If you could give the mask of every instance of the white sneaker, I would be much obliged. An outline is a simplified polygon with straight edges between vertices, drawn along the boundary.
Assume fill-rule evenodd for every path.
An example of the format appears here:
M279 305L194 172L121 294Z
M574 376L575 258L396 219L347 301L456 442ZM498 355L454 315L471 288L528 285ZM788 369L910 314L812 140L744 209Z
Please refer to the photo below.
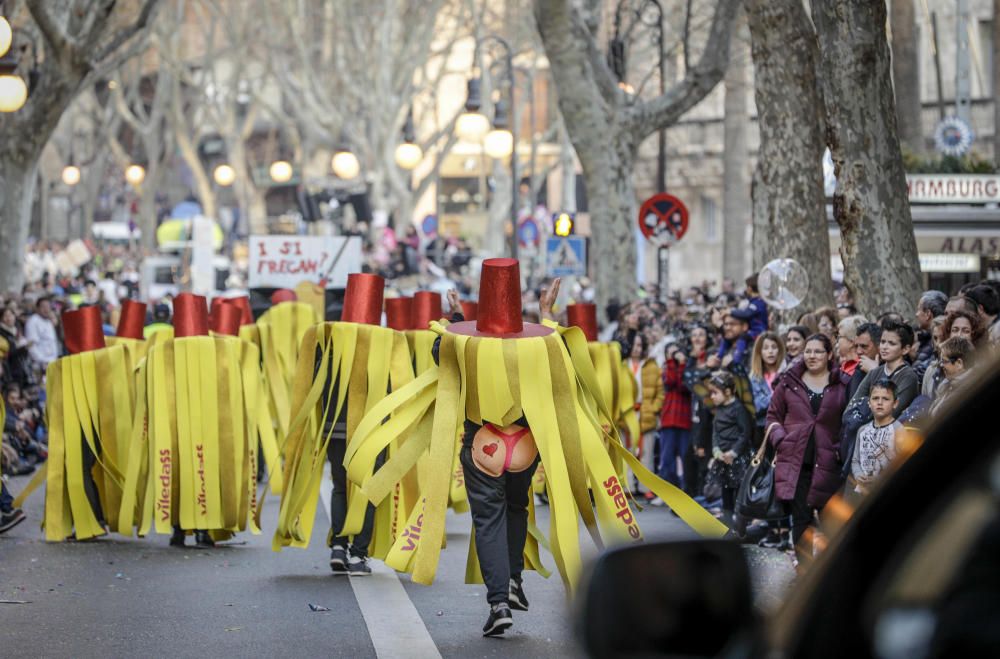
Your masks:
M665 505L665 502L659 497L655 497L650 503L650 505L657 507L661 507Z

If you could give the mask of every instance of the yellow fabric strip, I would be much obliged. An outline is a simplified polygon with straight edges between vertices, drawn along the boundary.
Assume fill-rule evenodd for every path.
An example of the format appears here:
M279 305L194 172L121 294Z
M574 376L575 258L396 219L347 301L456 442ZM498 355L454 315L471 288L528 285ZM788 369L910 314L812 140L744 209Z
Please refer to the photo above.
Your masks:
M718 520L681 490L675 486L655 476L629 451L619 444L612 444L613 449L622 455L639 480L658 496L687 524L696 532L705 537L723 537L728 530L727 526Z
M66 452L65 447L66 442L65 435L66 422L64 412L67 408L63 364L56 360L47 369L47 410L49 433L49 454L46 465L47 481L45 507L45 518L47 522L45 526L46 539L52 541L61 541L71 533L72 525L65 471Z
M544 341L529 340L517 340L522 405L544 465L550 504L550 538L553 554L566 587L572 594L580 573L581 563L578 533L577 514L573 501L568 472L559 437L559 430L555 410L547 351Z
M439 349L440 362L437 400L430 446L426 457L428 473L432 476L421 484L426 499L423 532L414 563L413 582L427 584L432 583L440 556L441 544L444 537L445 518L453 444L457 432L458 420L464 413L465 401L461 399L461 388L457 359L463 352L467 338L446 333L442 337Z

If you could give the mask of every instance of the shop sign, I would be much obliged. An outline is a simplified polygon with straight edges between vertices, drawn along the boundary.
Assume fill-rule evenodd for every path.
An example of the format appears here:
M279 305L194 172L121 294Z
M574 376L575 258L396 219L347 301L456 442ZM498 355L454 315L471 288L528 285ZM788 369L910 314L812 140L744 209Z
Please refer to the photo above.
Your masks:
M980 255L976 254L948 253L919 253L920 268L922 272L945 273L980 273Z
M910 203L983 203L1000 202L1000 176L994 175L911 174L907 174L908 196Z

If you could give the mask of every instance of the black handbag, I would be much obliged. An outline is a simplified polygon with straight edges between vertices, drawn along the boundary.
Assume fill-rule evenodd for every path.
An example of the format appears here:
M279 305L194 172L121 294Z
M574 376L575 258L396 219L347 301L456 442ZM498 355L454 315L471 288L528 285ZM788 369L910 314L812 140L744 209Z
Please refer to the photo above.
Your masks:
M775 494L775 478L774 467L776 458L768 440L772 429L778 423L772 423L768 428L762 442L742 480L736 496L735 512L746 519L777 520L787 517L782 504Z

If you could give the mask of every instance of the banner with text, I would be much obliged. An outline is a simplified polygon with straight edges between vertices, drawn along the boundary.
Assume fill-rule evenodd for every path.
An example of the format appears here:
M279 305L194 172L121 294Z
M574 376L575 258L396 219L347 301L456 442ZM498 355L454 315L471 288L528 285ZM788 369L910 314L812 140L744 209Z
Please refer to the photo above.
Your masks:
M303 281L318 282L326 278L328 288L346 288L347 274L361 272L362 256L361 237L319 236L259 235L250 237L249 248L249 288L293 288Z

